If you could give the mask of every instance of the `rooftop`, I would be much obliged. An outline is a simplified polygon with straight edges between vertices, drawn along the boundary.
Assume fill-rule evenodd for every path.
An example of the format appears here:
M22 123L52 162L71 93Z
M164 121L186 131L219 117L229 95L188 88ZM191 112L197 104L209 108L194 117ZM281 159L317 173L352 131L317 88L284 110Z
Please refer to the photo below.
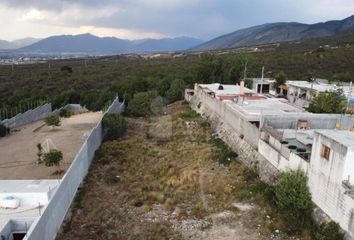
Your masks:
M227 101L227 104L232 108L238 112L245 118L249 121L259 121L261 115L265 114L269 115L282 115L288 113L294 113L303 112L304 110L300 108L290 105L286 99L276 98L266 98L260 99L248 98L246 97L244 101L236 102L231 101Z
M350 147L354 147L354 132L350 131L342 130L317 130L315 131L322 135L334 140L335 141L345 146Z
M329 84L321 82L315 82L312 84L311 82L305 81L287 81L287 85L289 86L293 86L299 88L310 90L312 89L312 90L320 92L331 91L335 91L339 89L342 89L344 92L346 96L348 96L350 91L350 86L348 85L341 86L334 84Z
M239 85L227 85L216 83L212 83L214 84L199 84L199 85L201 88L206 89L212 92L214 92L217 97L219 96L223 96L230 95L235 96L240 95L241 91L241 89ZM246 94L254 94L256 93L252 90L248 88L244 87L242 91ZM220 84L223 88L223 90L219 90L219 88Z

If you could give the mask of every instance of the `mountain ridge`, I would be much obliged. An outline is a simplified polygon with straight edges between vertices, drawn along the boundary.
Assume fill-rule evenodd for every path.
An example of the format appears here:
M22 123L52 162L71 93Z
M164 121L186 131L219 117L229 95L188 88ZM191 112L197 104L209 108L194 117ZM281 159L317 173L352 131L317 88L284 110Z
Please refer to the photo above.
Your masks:
M137 53L144 53L168 51L176 51L185 50L204 42L198 39L187 37L168 38L158 39L128 40L112 37L98 37L88 33L75 35L64 35L52 36L41 40L31 45L16 50L19 52L32 53L45 53L49 54L58 53L77 53L98 54L121 53L130 53L128 52Z
M334 20L312 24L308 24L293 22L287 22L269 23L242 29L226 34L222 35L195 47L190 49L192 51L205 51L223 49L242 47L283 42L302 40L320 37L332 36L338 33L351 29L354 25L354 15L342 20Z

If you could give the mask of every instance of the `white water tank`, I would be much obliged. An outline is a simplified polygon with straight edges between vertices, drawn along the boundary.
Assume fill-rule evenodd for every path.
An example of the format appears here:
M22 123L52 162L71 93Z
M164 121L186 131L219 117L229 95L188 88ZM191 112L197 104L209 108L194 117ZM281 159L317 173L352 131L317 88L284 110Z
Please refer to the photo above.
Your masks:
M12 196L7 196L1 199L0 200L0 208L11 209L17 209L20 205L20 201L19 199Z

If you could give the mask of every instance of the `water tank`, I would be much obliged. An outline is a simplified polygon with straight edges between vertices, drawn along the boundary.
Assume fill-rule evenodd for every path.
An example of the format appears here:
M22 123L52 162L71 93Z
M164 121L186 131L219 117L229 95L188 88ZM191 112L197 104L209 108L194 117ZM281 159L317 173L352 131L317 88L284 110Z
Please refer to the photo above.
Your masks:
M20 200L19 199L12 196L7 196L1 199L0 200L0 208L13 209L14 209L18 208L20 204Z

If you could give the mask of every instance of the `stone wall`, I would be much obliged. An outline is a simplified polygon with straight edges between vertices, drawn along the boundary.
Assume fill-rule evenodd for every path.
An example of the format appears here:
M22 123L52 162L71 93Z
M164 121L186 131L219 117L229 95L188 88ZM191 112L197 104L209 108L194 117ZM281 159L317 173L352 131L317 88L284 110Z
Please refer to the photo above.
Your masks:
M189 96L188 100L192 109L196 111L209 120L212 128L218 135L222 139L236 152L239 154L239 159L248 167L256 170L264 182L273 183L275 178L279 171L273 166L258 152L258 148L259 131L255 133L255 126L249 123L247 125L243 119L236 119L234 113L229 112L227 111L232 111L228 108L222 108L222 114L224 115L233 116L234 119L228 119L231 121L225 121L223 117L218 114L223 104L219 100L214 101L214 99L201 91L196 91L193 96ZM239 122L243 122L243 127L241 133L239 130L237 124L230 125L231 122ZM254 134L258 134L255 138L255 136L247 138L244 136L250 136L248 130ZM257 147L253 146L256 139L257 143ZM201 101L202 97L204 101Z

